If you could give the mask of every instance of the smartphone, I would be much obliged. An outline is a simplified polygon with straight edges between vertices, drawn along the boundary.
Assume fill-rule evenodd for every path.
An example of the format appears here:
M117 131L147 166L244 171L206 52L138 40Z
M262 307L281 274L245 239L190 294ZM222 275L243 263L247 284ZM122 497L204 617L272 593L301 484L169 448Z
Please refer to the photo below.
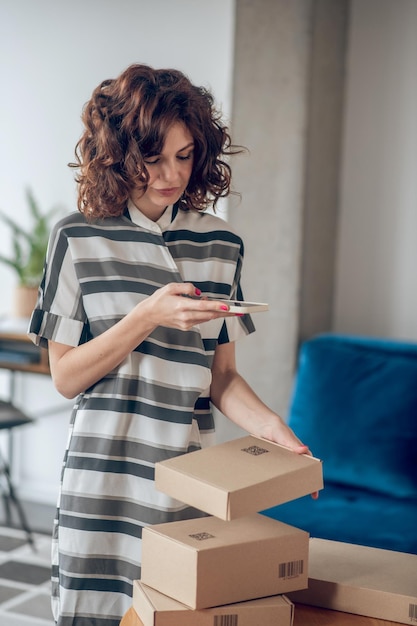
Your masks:
M220 300L229 306L229 312L234 313L249 313L265 311L269 310L269 305L265 303L252 302L232 300Z
M183 297L187 297L193 299L199 299L203 298L209 300L213 300L221 302L229 306L229 312L234 313L251 313L256 312L265 311L269 310L269 305L266 303L251 302L234 300L226 300L219 297L209 296L190 296L182 293Z

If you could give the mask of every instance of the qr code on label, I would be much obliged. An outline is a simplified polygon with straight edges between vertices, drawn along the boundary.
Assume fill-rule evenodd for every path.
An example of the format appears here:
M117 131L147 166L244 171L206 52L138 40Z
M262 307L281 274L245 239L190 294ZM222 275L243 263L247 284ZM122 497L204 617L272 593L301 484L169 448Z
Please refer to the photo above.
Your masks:
M243 448L242 451L246 452L252 455L256 456L269 452L267 449L260 447L256 445L253 445L247 448Z
M189 536L199 541L208 540L206 539L214 538L214 536L209 533L205 532L199 532L201 533L190 534Z

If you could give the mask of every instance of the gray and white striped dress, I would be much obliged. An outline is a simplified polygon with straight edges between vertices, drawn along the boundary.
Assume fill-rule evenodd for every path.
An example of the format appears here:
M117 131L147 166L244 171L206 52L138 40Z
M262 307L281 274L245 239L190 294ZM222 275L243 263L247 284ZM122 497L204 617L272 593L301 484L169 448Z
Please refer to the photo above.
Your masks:
M52 601L55 620L59 626L116 626L131 604L132 580L140 578L142 528L149 524L173 521L203 514L157 491L153 482L155 462L213 443L214 425L209 398L212 359L217 344L236 340L254 330L250 316L212 320L188 331L159 327L118 366L77 398L72 414L67 449L65 453L53 545ZM29 334L37 344L45 346L48 339L67 345L76 346L102 333L158 288L170 282L191 282L205 294L223 298L242 299L240 277L243 254L242 241L224 220L210 214L185 211L176 206L168 208L158 222L151 221L129 202L125 215L88 224L80 213L75 213L63 218L52 231L38 302L30 323Z

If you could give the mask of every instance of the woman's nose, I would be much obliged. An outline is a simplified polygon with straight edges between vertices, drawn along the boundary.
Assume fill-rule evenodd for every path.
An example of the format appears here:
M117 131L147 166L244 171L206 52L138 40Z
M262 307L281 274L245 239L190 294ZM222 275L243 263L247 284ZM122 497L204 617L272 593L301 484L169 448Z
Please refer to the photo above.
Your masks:
M175 180L177 176L178 169L176 163L172 162L167 162L163 164L161 174L162 172L162 178L167 181Z

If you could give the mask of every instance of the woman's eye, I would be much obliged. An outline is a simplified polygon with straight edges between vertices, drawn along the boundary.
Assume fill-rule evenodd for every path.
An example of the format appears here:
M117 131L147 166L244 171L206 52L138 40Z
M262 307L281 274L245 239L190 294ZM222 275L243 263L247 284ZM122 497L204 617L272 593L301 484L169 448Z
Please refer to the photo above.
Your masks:
M191 159L193 155L192 151L191 153L190 153L186 155L179 155L178 158L181 161L186 161Z
M156 164L159 160L159 158L153 158L149 159L144 159L144 163L147 165L152 165Z

